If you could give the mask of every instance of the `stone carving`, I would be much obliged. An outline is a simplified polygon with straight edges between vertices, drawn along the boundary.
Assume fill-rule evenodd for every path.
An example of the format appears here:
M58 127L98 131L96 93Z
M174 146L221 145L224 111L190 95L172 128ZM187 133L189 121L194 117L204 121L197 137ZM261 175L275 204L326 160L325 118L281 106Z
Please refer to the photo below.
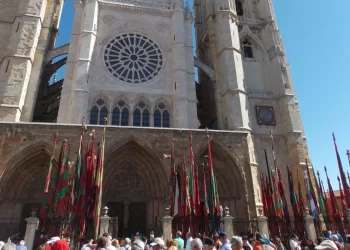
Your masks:
M110 25L114 24L116 20L116 17L112 15L104 15L102 18L102 20L105 24Z
M167 4L158 3L152 2L145 2L137 0L107 0L107 2L111 2L113 3L127 5L137 7L142 7L159 9L170 10L171 8L171 6Z
M163 22L157 22L155 25L157 31L161 32L165 32L165 31L169 30L170 26L167 24Z
M141 23L140 23L137 21L133 21L129 22L119 27L118 30L120 32L128 30L139 30L144 29L144 28Z

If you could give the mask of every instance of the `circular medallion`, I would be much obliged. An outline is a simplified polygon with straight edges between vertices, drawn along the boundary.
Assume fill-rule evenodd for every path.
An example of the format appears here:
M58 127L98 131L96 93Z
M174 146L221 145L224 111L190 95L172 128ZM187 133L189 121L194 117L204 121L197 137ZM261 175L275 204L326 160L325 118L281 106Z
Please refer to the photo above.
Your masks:
M163 63L163 58L159 47L151 40L143 35L135 34L124 34L116 37L109 42L104 51L104 62L109 72L117 79L127 83L141 83L146 82L154 78L161 70Z

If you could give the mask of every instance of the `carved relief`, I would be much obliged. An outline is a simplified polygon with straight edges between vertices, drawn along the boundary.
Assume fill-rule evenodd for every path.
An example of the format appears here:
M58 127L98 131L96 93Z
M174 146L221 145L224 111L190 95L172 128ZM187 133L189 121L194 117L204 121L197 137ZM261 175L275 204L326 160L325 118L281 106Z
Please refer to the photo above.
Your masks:
M104 15L102 18L102 20L105 24L110 25L114 24L116 20L116 17L112 15Z
M22 47L19 47L18 52L20 54L22 54L28 56L30 53L32 40L34 39L34 34L36 27L36 25L34 24L27 24L23 26L23 37L21 40L20 45L22 45Z
M127 199L127 200L144 198L145 194L145 189L143 181L140 175L136 171L133 167L125 167L118 171L115 176L108 191L108 197L111 197L113 199Z
M145 29L142 25L142 24L137 21L134 20L134 21L129 22L123 25L118 28L118 31L121 32L129 30L145 30Z
M164 32L170 29L170 26L167 24L163 22L157 22L155 25L156 30L160 32Z

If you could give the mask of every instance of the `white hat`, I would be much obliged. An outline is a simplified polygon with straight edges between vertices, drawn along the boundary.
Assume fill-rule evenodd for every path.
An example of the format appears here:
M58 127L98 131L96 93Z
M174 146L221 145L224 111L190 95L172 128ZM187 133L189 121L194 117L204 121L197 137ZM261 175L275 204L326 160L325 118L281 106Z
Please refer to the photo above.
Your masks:
M49 245L56 242L57 241L61 240L60 239L58 236L54 236L56 237L53 237L45 243L47 244L45 245Z
M163 239L159 238L155 238L153 243L150 244L150 246L160 245L164 247L165 244Z
M336 245L333 241L329 240L326 240L322 241L320 245L319 245L314 248L320 250L327 249L338 250L337 246Z
M131 239L129 238L125 238L126 243L130 243L131 241Z

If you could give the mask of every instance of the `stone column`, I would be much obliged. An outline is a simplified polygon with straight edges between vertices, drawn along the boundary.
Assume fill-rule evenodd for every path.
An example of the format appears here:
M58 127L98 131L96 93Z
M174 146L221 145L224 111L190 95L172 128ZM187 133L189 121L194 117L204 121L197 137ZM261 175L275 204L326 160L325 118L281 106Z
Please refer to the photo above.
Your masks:
M226 206L224 210L224 214L223 223L224 223L223 227L224 231L227 235L228 239L232 239L230 238L234 235L233 218L229 213L229 208L227 207Z
M307 208L305 208L305 214L304 219L305 223L305 227L307 235L307 237L311 238L315 243L317 238L314 222L314 217L310 215L309 214L309 209Z
M100 235L103 235L105 233L109 233L109 223L111 218L108 215L108 207L106 206L102 208L102 210L101 215L102 213L100 220Z
M36 216L36 211L34 210L32 210L31 217L27 218L26 219L27 223L26 228L24 240L26 244L28 250L32 250L33 248L36 231L37 227L39 223L39 219Z
M167 239L172 239L172 219L173 219L170 215L170 208L166 208L165 211L165 215L162 220L163 232L163 237L165 243Z
M269 237L268 218L266 216L262 215L257 218L258 224L258 229L259 233L263 234L261 235L267 235L265 236Z

